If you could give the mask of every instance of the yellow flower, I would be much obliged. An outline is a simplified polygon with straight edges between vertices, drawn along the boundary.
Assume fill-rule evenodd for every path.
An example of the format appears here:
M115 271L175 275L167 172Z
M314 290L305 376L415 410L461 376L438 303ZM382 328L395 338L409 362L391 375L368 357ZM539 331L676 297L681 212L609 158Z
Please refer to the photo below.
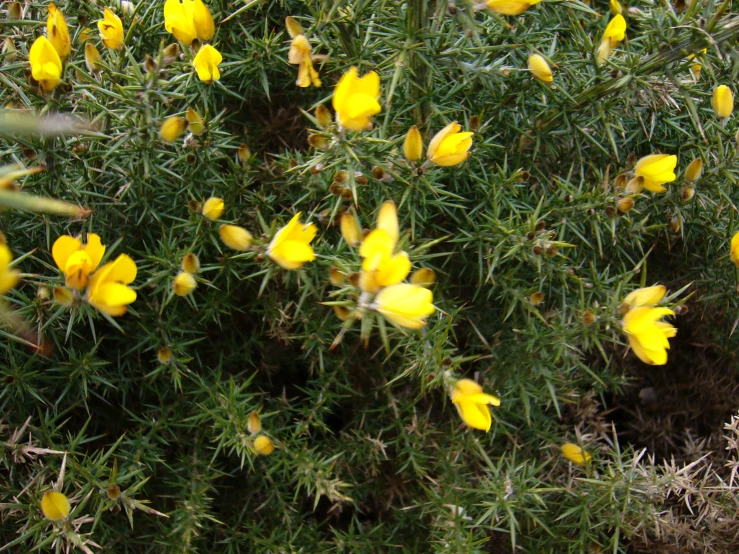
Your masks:
M82 290L88 283L88 277L98 266L105 252L105 247L101 242L99 235L90 232L87 236L87 243L83 244L79 239L68 235L59 236L52 247L52 256L58 268L64 273L67 287L77 290Z
M203 215L209 220L214 221L220 218L223 213L225 208L223 199L215 197L210 197L205 203L202 210Z
M486 0L485 3L489 9L497 13L505 15L517 15L522 13L529 9L532 6L540 2L542 0Z
M617 0L609 0L609 8L612 14L615 15L620 15L623 13L623 9L619 1Z
M299 65L298 77L296 84L300 87L308 87L312 85L318 87L322 86L319 78L318 73L313 66L311 51L311 45L303 33L300 25L293 17L286 17L286 25L288 32L293 40L288 55L288 63L295 65Z
M159 134L162 139L167 142L172 142L178 139L184 131L186 122L185 119L179 116L171 116L162 123Z
M421 135L417 127L413 125L406 135L403 148L404 156L407 161L414 162L421 158L423 149L423 144Z
M739 232L732 237L731 244L731 251L730 255L731 259L738 268L739 266Z
M189 45L197 38L200 42L207 42L211 40L215 31L215 26L211 13L201 0L166 0L164 8L165 29L172 34L182 43Z
M359 284L362 290L369 293L377 293L381 288L398 284L406 278L412 266L406 252L394 253L399 235L399 228L396 208L394 202L388 201L383 204L378 212L377 227L363 240L359 253L363 260Z
M123 45L124 39L124 35L123 24L118 16L106 7L104 10L104 16L103 20L99 20L97 23L101 39L104 45L110 49L118 49Z
M473 132L460 132L461 126L456 122L452 122L436 134L431 141L428 148L427 156L430 161L440 166L451 166L459 164L463 162L468 158L470 154L469 150L472 144Z
M68 517L71 510L70 504L68 498L62 493L51 491L47 491L43 496L41 502L41 509L45 517L51 521L59 521Z
M273 441L269 438L263 435L260 435L255 438L254 443L254 447L258 454L266 456L270 455L274 450L274 445Z
M5 244L0 244L0 295L4 295L6 293L16 285L20 278L20 274L19 270L8 268L13 258L11 251Z
M245 229L241 227L233 225L222 225L219 230L219 234L222 241L229 247L235 250L242 251L248 250L252 242L252 235Z
M644 362L651 365L664 365L667 361L667 350L669 346L668 338L674 337L678 331L668 323L658 320L667 315L674 315L673 311L667 308L658 308L647 305L640 305L629 310L624 317L623 326L631 347L636 355ZM650 295L645 293L645 298L638 300L643 302L650 301L659 296L657 292L651 292L651 298L646 298Z
M186 296L192 293L197 288L197 282L191 273L184 271L178 273L174 280L173 287L175 294L179 296Z
M455 383L451 394L451 398L464 422L470 427L488 432L490 430L492 419L488 405L500 406L500 399L492 395L485 394L481 386L477 383L469 379L461 379Z
M341 232L344 239L350 246L356 247L362 241L362 230L355 216L348 212L345 212L341 217L340 224Z
M570 443L566 443L561 446L561 453L565 458L578 465L583 465L586 461L590 461L591 457L590 453L589 453L576 444Z
M686 169L685 174L685 181L692 182L698 179L702 173L703 163L701 158L697 158L692 161Z
M29 52L29 60L31 67L33 78L38 81L41 87L44 92L50 92L58 85L61 80L62 68L62 62L55 48L50 41L41 35L34 42Z
M48 7L49 14L47 21L47 37L57 52L61 60L66 59L71 50L71 41L68 29L62 12L56 7L54 3L50 3Z
M433 304L433 295L430 290L418 285L402 283L385 287L376 295L373 308L387 319L398 326L414 329L418 329L426 326L426 318L434 313L436 309Z
M661 193L667 189L661 185L677 180L674 171L677 164L677 156L664 154L653 154L642 158L637 162L634 168L634 176L643 178L643 187L652 192Z
M733 111L734 100L732 91L726 85L720 85L713 91L712 102L712 106L716 116L722 119L730 117Z
M428 268L419 268L418 270L414 271L410 278L410 282L414 284L428 288L434 285L436 281L436 274L432 269Z
M201 47L194 59L193 64L201 81L210 83L214 80L220 80L220 72L218 66L222 61L222 57L218 50L210 45L206 45Z
M375 71L369 72L359 79L356 67L352 67L341 78L334 91L332 103L337 115L337 120L340 126L355 131L360 131L366 128L371 122L371 117L381 111L381 107L379 103L380 93L380 83L379 76Z
M250 434L254 435L258 433L262 430L262 426L261 419L257 411L252 411L249 415L247 419L247 428Z
M654 286L637 289L628 294L624 300L625 304L632 308L646 306L653 306L659 303L664 297L666 293L666 288L661 285Z
M289 270L299 269L304 263L315 260L315 254L310 244L317 233L317 227L313 224L301 224L299 220L302 212L298 212L286 226L277 231L267 250L267 255L274 261L282 267Z
M553 74L546 60L540 54L530 54L528 60L528 68L536 78L546 83L551 83L553 80Z
M626 22L623 16L619 14L613 17L607 26L602 38L600 46L598 50L597 61L599 64L609 57L611 53L620 43L625 38Z
M127 310L127 306L136 300L137 294L133 289L127 286L134 281L137 273L137 267L134 261L127 255L121 254L112 262L106 263L91 277L87 290L87 301L97 309L112 316L119 316L125 314Z
M693 60L698 59L690 68L692 74L695 80L699 80L702 68L702 63L699 62L707 52L707 48L703 48L697 57L695 54L690 54L688 57L689 60Z
M213 38L215 31L215 25L210 11L201 0L195 0L192 2L193 6L193 22L198 40L202 42L208 42Z
M189 106L186 111L185 118L188 124L188 128L193 135L199 135L203 133L204 127L204 123L202 118L198 112Z
M157 353L157 357L158 361L162 364L168 364L172 361L173 355L172 351L168 346L164 346L159 349Z

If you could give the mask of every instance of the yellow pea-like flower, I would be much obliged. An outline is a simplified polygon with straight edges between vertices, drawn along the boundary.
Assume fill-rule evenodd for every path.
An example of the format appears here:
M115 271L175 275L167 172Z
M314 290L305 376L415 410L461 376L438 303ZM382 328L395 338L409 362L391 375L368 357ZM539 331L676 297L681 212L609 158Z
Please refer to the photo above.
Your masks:
M624 300L625 304L632 308L636 307L653 306L659 303L664 297L666 293L666 288L662 285L656 285L654 286L641 288L633 291L626 296Z
M261 455L266 456L272 454L275 448L273 442L270 438L263 435L258 435L254 440L254 447L257 453Z
M597 55L597 61L599 64L609 57L612 52L620 43L625 38L626 22L624 18L621 14L616 14L610 21L605 29Z
M576 444L572 443L566 443L561 446L562 456L574 463L578 465L582 465L586 462L591 460L591 456L592 455Z
M180 2L180 0L166 0L164 7L164 15L165 29L169 32L174 35L176 39L189 46L197 37L197 31L195 27L194 16L194 2L187 0Z
M612 14L615 15L622 15L623 11L623 10L622 6L618 0L609 0L609 8Z
M61 60L56 50L52 44L47 38L40 36L34 41L29 52L29 60L31 67L33 77L39 84L44 92L49 93L60 83L63 68Z
M213 38L215 31L215 24L211 13L207 6L200 0L193 0L192 12L193 22L198 40L202 42L208 42Z
M716 116L722 119L730 117L733 111L734 103L733 92L725 85L720 85L713 91L712 102L712 106Z
M68 498L60 492L49 491L43 494L41 501L41 508L42 512L47 519L51 521L59 521L67 518L71 510L71 507Z
M50 3L48 7L47 32L47 37L57 52L62 61L67 58L71 50L71 41L67 25L62 12L58 9L54 3Z
M674 171L677 164L677 156L664 154L653 154L641 158L636 164L634 168L634 176L643 178L643 187L652 192L659 193L665 192L666 189L663 184L675 181L677 177Z
M503 15L518 15L524 12L534 5L540 2L542 0L486 0L485 3L488 9Z
M701 158L697 158L691 162L686 169L685 174L685 181L692 182L700 178L702 172L703 166L703 162Z
M730 257L733 263L739 268L739 232L732 237L731 246Z
M315 253L310 243L317 233L317 228L313 223L302 224L299 220L302 212L298 212L285 227L278 230L267 249L267 255L279 265L285 269L291 270L299 269L304 263L315 260Z
M440 166L450 166L457 165L466 161L470 154L469 150L472 144L472 137L474 133L470 132L461 132L461 126L456 122L452 122L436 134L429 145L427 155L428 159L433 163Z
M178 296L186 296L192 293L197 287L197 281L191 273L183 271L176 275L173 284L174 293Z
M0 244L0 295L4 295L17 284L20 278L20 272L17 270L9 267L13 257L9 248L4 244Z
M288 53L288 63L295 65L299 65L298 77L296 82L297 86L304 88L312 85L320 88L322 84L317 71L313 66L312 57L311 46L307 39L304 35L300 34L293 38L290 49Z
M120 49L125 39L122 21L116 14L106 7L104 10L104 15L103 19L97 22L98 28L102 42L108 49Z
M401 327L413 329L418 329L426 326L426 319L434 313L436 309L433 304L433 293L428 289L417 285L401 283L382 288L375 298L373 308L391 322Z
M421 158L423 149L423 141L420 132L414 124L407 133L404 141L403 150L405 159L411 162L415 162Z
M455 383L452 390L451 397L452 401L457 409L460 416L467 425L473 428L489 432L492 422L492 417L488 405L496 406L500 406L500 399L492 395L485 394L481 386L473 380L467 379L461 379Z
M551 83L553 80L553 75L550 67L544 58L538 54L530 54L528 60L528 68L535 77L545 83Z
M115 260L104 265L91 277L87 290L87 299L90 305L102 312L112 316L120 316L127 312L127 306L136 300L137 294L133 289L127 286L135 280L137 272L137 267L134 261L127 255L121 254Z
M244 228L234 225L222 225L219 230L219 234L222 241L229 247L238 251L245 251L249 249L252 243L252 235Z
M219 219L224 212L225 206L223 199L215 197L211 197L204 203L202 211L203 215L208 219L212 221Z
M668 323L661 321L662 316L675 315L673 311L667 308L658 308L647 305L640 305L629 310L623 318L623 327L633 351L643 362L652 365L664 365L667 361L667 350L670 348L668 338L676 336L677 329Z
M357 68L352 66L341 78L334 91L332 103L337 115L337 120L340 126L355 131L360 131L368 127L372 116L380 113L381 107L379 102L380 94L380 82L379 75L373 71L366 74L362 77L358 77Z
M90 274L96 270L105 252L106 248L101 242L100 236L91 232L87 236L87 243L83 244L79 239L68 235L59 236L52 247L52 256L57 266L65 276L67 287L77 290L81 290L87 286Z
M186 120L179 116L171 116L162 123L159 134L162 139L167 142L172 142L176 140L181 136L185 129L186 124Z
M220 72L218 66L222 61L222 56L218 50L207 43L198 52L193 61L193 65L197 72L199 79L207 83L220 79Z

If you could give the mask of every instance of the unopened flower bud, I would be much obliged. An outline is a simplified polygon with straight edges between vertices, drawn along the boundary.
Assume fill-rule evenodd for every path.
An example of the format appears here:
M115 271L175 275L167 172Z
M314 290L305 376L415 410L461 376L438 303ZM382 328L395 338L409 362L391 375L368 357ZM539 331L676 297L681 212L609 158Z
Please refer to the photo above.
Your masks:
M4 61L9 63L13 63L17 58L17 51L14 44L12 38L8 36L4 39L3 44L1 51L4 56Z
M163 122L160 128L160 137L167 142L172 142L178 139L184 131L185 127L185 119L178 116L171 116Z
M348 178L348 172L344 170L340 170L334 175L333 182L339 184L343 184L347 182Z
M117 500L121 495L121 491L119 487L115 484L111 484L106 490L107 496L110 500Z
M628 194L636 194L640 193L643 189L644 185L644 179L641 175L633 178L626 184L625 191Z
M346 211L341 217L340 224L342 236L349 245L354 247L358 246L362 239L362 231L358 221L354 215Z
M302 27L292 16L288 16L285 20L286 27L289 34L291 38L295 38L296 36L304 34Z
M59 492L49 491L44 494L41 501L41 509L47 520L54 521L59 521L67 518L71 510L71 507L68 498L63 494Z
M164 48L162 56L162 64L165 66L169 65L178 59L180 54L180 49L178 43L173 43Z
M428 288L434 285L436 281L436 274L432 269L428 268L419 268L411 274L410 279L410 283L413 284Z
M349 317L351 313L349 309L343 306L332 306L333 310L338 318L342 321L346 321Z
M681 224L680 219L676 216L671 219L670 224L670 228L673 233L677 233L679 232L681 228Z
M221 240L229 247L235 250L242 251L248 250L252 242L252 235L245 229L241 227L233 225L222 225L219 230Z
M187 253L183 259L182 266L183 271L194 275L199 271L200 267L200 263L198 258L196 254L192 253Z
M703 166L703 162L701 158L697 158L692 161L686 169L685 174L685 180L688 182L692 182L698 179L701 175Z
M73 293L69 289L62 287L54 287L53 292L54 300L59 304L65 307L71 307L74 302L74 297Z
M311 134L308 138L308 142L310 146L315 147L313 148L324 150L328 148L329 142L328 138L322 135L315 134Z
M315 116L317 121L320 126L325 128L331 125L332 121L332 117L330 112L323 104L319 104L316 108L315 112Z
M634 199L630 197L626 197L619 200L617 206L618 210L622 213L627 213L634 207L635 203Z
M223 199L215 197L210 197L204 204L202 210L203 216L212 221L219 219L223 213L225 209L225 205Z
M183 271L178 273L174 280L173 287L175 294L179 296L186 296L192 293L197 286L197 282L191 273Z
M545 297L544 293L539 291L532 293L529 298L530 303L534 306L536 306L540 305L543 301Z
M582 322L586 325L591 325L595 322L597 318L595 314L592 311L588 310L582 314Z
M7 11L9 20L19 20L23 19L23 13L22 6L20 2L13 2L8 5Z
M422 137L417 127L414 124L409 130L406 135L403 148L405 159L409 161L414 162L421 158L423 147Z
M261 419L257 411L252 411L249 415L247 419L247 428L250 434L254 435L259 433L262 429Z
M165 365L170 363L172 359L173 354L170 348L166 346L159 348L157 354L157 358L160 363Z
M345 281L345 277L343 273L337 268L332 266L329 270L329 280L333 286L342 286Z
M689 201L694 197L695 193L695 189L692 187L687 187L682 191L681 195L683 200L685 201Z
M191 107L188 107L186 113L185 117L188 123L188 128L195 136L201 135L204 129L204 123L202 118L198 112Z
M254 443L254 448L258 454L262 455L267 456L273 453L274 449L274 443L270 438L263 435L260 435L255 438Z

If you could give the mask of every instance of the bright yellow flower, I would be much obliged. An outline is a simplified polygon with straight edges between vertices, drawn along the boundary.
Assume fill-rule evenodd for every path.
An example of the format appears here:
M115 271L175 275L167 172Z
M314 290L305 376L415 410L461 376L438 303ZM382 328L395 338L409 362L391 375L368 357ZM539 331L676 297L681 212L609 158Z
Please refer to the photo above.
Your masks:
M661 285L654 286L637 289L628 294L624 300L624 303L629 305L631 308L647 306L653 306L659 303L664 297L666 293L666 288Z
M730 255L731 259L738 268L739 266L739 232L732 237L731 244L731 250Z
M197 38L200 42L207 42L211 40L215 31L215 26L211 13L201 0L166 0L164 8L165 29L172 34L182 43L189 45Z
M219 230L219 234L222 241L229 247L235 250L242 251L248 250L252 242L252 235L245 229L241 227L233 225L222 225Z
M609 0L609 8L612 14L615 15L620 15L623 13L623 9L619 1L617 0Z
M362 290L369 293L377 293L381 288L397 284L404 280L410 272L411 266L407 253L403 252L394 253L399 235L399 228L396 208L394 202L388 201L383 204L378 212L377 227L363 240L359 253L363 260L359 285Z
M414 162L421 158L423 149L423 144L421 135L417 127L414 124L409 130L405 137L403 149L405 158L407 161Z
M634 176L643 178L643 185L648 191L659 193L665 192L666 189L663 184L675 181L677 177L674 171L677 164L677 156L664 154L654 154L641 158L636 164L634 168Z
M734 104L733 93L726 85L720 85L713 91L712 102L712 106L716 116L722 119L730 117L733 111Z
M202 42L208 42L213 38L215 31L215 25L210 11L201 0L193 0L193 21L198 40Z
M135 280L137 272L137 267L134 261L127 255L121 254L113 262L109 262L104 265L91 277L87 290L87 301L97 309L112 316L119 316L127 313L127 306L136 300L137 294L133 289L127 286Z
M191 273L184 271L178 273L174 280L173 287L175 294L179 296L186 296L192 293L197 288L197 282Z
M461 126L456 122L452 122L436 134L431 141L428 148L427 156L430 161L440 166L451 166L459 164L463 162L468 158L470 154L469 150L472 144L472 137L474 133L470 132L460 132Z
M71 507L68 498L62 493L51 491L47 491L43 496L41 502L41 509L45 517L51 521L59 521L68 517L71 510Z
M418 329L426 326L426 318L434 313L436 309L433 304L433 295L430 290L418 285L402 283L384 287L376 296L374 302L374 308L387 319L398 326L414 329Z
M161 125L159 134L162 139L167 142L172 142L176 140L181 136L185 129L186 120L179 116L170 116Z
M258 454L262 455L267 456L273 453L275 447L273 441L269 438L263 435L260 435L255 438L254 443L254 447Z
M692 182L698 179L701 175L703 166L703 162L701 158L697 158L692 161L686 169L685 174L685 180L688 182Z
M71 50L71 41L67 25L62 12L56 7L54 3L50 3L48 7L49 14L47 21L47 37L57 52L61 60L66 59Z
M202 211L203 215L209 220L214 221L220 218L224 211L225 207L223 199L215 197L211 197L204 203Z
M15 269L11 269L9 266L13 258L11 251L5 244L0 244L0 295L4 295L6 293L16 285L20 278L20 272Z
M553 74L546 60L540 54L530 54L528 60L528 68L536 78L546 83L551 83L553 80Z
M371 122L371 117L381 111L381 107L379 103L380 93L380 81L379 76L375 71L369 72L359 79L356 67L352 67L341 78L334 91L332 103L337 115L337 121L342 127L356 131L360 131L366 128Z
M123 45L124 39L124 33L122 21L116 14L106 7L104 10L104 16L103 20L99 20L97 23L101 39L104 45L110 49L118 49Z
M492 418L488 405L500 406L500 399L492 395L485 394L481 386L477 383L469 379L461 379L455 383L454 387L451 394L451 398L464 422L470 427L488 432L491 426Z
M601 44L598 50L597 61L599 64L609 57L611 53L620 43L625 38L626 22L623 16L619 14L614 16L608 24L601 40Z
M570 443L566 443L561 446L561 452L564 457L570 461L578 465L583 465L587 461L591 461L591 455L586 451L576 444Z
M222 61L222 56L218 50L210 45L206 45L201 47L194 59L193 64L201 81L210 83L214 80L220 80L220 72L218 66Z
M644 362L651 365L664 365L667 361L667 350L669 346L668 338L674 337L678 331L668 323L658 320L667 315L674 315L673 311L667 308L657 308L650 306L638 306L628 311L624 317L623 326L634 353Z
M79 239L68 235L60 236L55 242L52 248L52 256L58 268L64 273L67 286L75 290L80 290L87 286L89 276L98 266L104 255L106 248L101 242L99 235L90 232L87 236L87 243L83 244Z
M58 85L61 80L62 69L62 62L56 50L52 44L47 38L40 36L34 42L29 52L29 60L31 67L33 78L38 81L41 87L44 92L50 92Z
M296 84L300 87L304 88L312 85L316 87L321 87L321 82L317 71L313 65L311 53L311 46L307 39L304 35L300 34L293 38L288 55L288 60L290 64L299 65L298 77Z
M491 10L497 13L505 15L518 15L524 12L534 5L540 2L542 0L486 0L485 5Z
M298 212L285 227L278 230L267 249L267 255L274 261L282 267L289 270L299 269L304 263L315 260L315 253L310 243L317 233L317 228L313 223L301 224L299 220L302 212Z

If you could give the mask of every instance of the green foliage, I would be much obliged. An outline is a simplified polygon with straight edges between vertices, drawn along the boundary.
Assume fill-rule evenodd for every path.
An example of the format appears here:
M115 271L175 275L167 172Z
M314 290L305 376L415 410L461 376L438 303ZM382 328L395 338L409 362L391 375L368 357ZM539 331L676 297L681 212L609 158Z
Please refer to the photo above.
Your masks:
M623 440L623 391L646 374L621 332L620 303L638 286L665 284L679 331L666 368L648 368L650 379L669 381L673 368L709 362L735 373L737 272L729 257L738 203L736 117L720 122L710 108L713 89L736 81L736 18L725 4L695 1L681 11L666 3L641 2L627 9L627 38L601 66L594 59L608 16L606 3L543 1L517 17L506 17L462 3L377 0L208 2L216 23L215 45L224 56L219 82L199 82L188 50L168 65L163 50L175 40L163 28L163 2L139 3L121 14L128 39L120 52L102 48L95 27L103 9L94 3L61 4L74 42L61 84L46 98L29 82L28 48L45 27L46 6L28 5L23 20L0 20L0 31L18 51L0 53L0 103L46 115L73 113L89 124L32 125L19 134L1 119L0 164L45 169L18 179L25 193L87 208L90 216L76 218L3 210L0 223L25 280L4 298L0 378L0 551L211 552L524 552L531 553L731 551L737 539L720 525L736 507L734 475L716 468L735 461L735 449L725 453L720 427L700 430L706 442L687 453L691 428L675 435L670 464L646 455L640 438ZM416 268L433 268L435 313L421 331L399 329L374 312L350 327L336 317L331 305L356 305L356 293L330 284L329 269L358 272L361 258L340 236L340 215L353 209L368 230L386 199L398 205L401 246ZM98 233L107 247L105 262L125 253L137 262L137 299L123 317L106 317L86 304L69 309L54 302L52 289L65 284L50 254L58 236ZM351 66L380 74L383 105L371 131L355 132L320 126L313 114L319 104L329 107L333 86ZM405 133L417 124L427 146L435 133L454 120L475 132L471 157L457 167L415 166L402 159ZM313 262L286 272L258 251L298 211L319 227ZM449 398L451 383L465 375L502 399L489 433L466 428ZM662 194L628 194L618 183L638 158L657 152L678 155L678 179ZM324 88L297 88L284 17L298 18L313 49ZM158 136L162 121L189 108L204 116L205 132L167 143ZM53 525L40 512L40 498L55 485L73 502L68 522ZM200 259L197 288L191 296L176 297L171 284L188 252ZM223 222L248 228L258 248L235 253L218 238ZM258 456L247 420L256 410L276 448L270 456ZM528 54L543 54L555 72L551 86L538 81L526 70ZM733 386L716 379L722 401L716 418L723 423L737 408ZM560 444L582 443L593 461L578 467L559 456ZM86 29L103 55L99 72L86 67L82 34ZM226 213L215 223L197 210L211 195L225 199ZM695 157L705 162L698 182L685 183L684 170ZM700 505L710 517L695 519L689 500L705 488ZM711 450L718 465L689 465ZM704 47L700 80L689 70ZM621 214L617 202L630 195L635 208ZM173 356L164 364L157 355L166 346Z

